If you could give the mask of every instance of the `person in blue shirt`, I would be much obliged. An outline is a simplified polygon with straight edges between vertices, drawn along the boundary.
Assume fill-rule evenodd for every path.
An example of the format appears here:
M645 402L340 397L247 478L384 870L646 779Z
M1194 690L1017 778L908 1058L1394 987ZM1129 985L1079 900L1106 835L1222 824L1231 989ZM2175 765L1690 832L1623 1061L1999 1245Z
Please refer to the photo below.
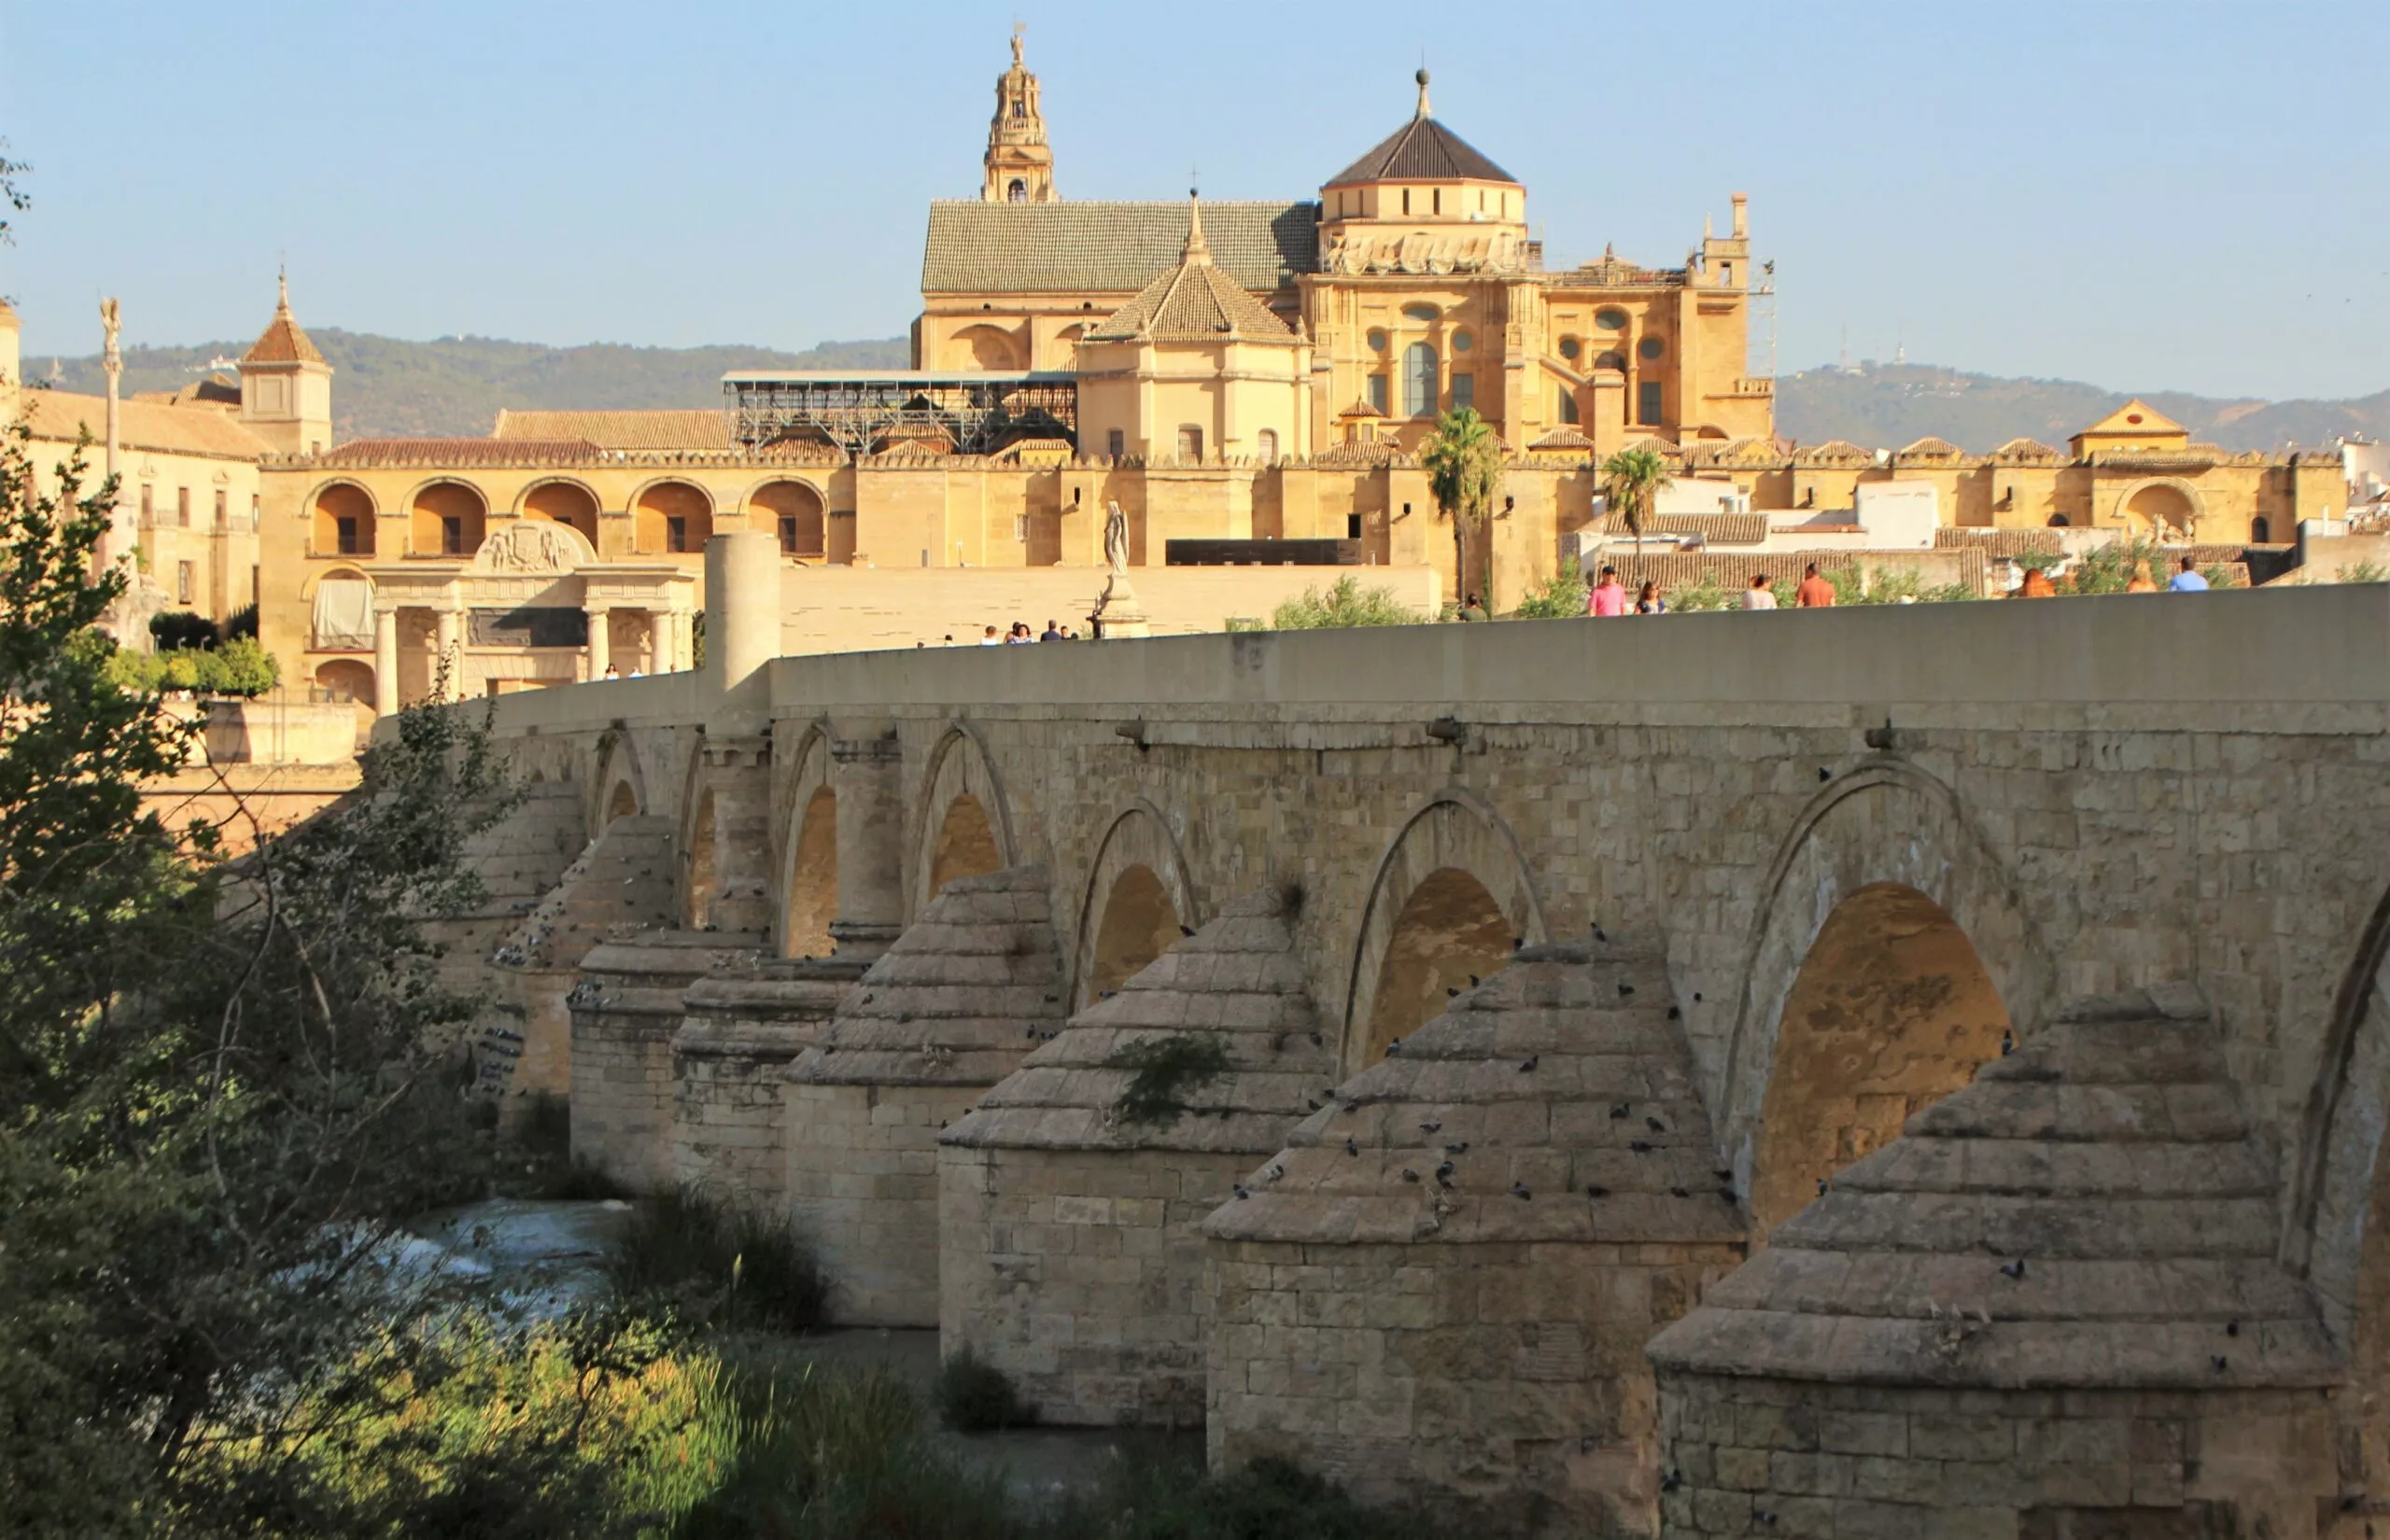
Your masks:
M2195 592L2207 591L2211 584L2195 569L2193 558L2186 556L2180 559L2180 570L2170 580L2169 588L2170 592Z

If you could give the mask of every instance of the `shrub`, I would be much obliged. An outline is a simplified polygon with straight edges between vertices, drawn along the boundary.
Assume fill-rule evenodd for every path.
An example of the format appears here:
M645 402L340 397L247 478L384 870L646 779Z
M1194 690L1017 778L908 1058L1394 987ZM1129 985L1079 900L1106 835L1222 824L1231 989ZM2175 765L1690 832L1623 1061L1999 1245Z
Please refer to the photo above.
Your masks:
M629 1302L659 1306L698 1323L802 1332L821 1323L825 1313L829 1282L809 1251L785 1224L746 1207L718 1204L687 1187L671 1195L640 1203L608 1265L615 1291Z
M162 611L151 616L148 623L148 631L157 648L162 651L190 649L199 650L213 648L219 639L216 624L205 617L191 611Z
M1564 618L1583 615L1587 600L1587 587L1577 557L1565 558L1558 572L1540 588L1525 597L1512 614L1517 619Z
M1168 1460L1118 1458L1107 1469L1096 1491L1058 1512L1048 1533L1076 1536L1101 1534L1108 1540L1441 1540L1457 1533L1484 1533L1434 1522L1416 1511L1362 1507L1335 1485L1283 1459L1266 1457L1218 1477L1207 1477L1200 1468Z
M225 620L220 628L221 637L227 640L242 637L256 638L259 635L259 619L258 607L253 603L236 610Z
M1348 576L1341 578L1324 594L1308 587L1300 596L1280 603L1266 627L1231 622L1229 629L1303 630L1423 623L1425 614L1401 604L1392 590L1382 587L1361 589L1357 579Z
M278 661L251 635L229 639L210 652L199 654L204 661L200 667L200 687L210 693L252 698L271 691L279 681Z
M1180 1097L1229 1071L1229 1055L1217 1035L1188 1033L1145 1040L1116 1050L1107 1060L1108 1067L1134 1071L1113 1110L1126 1123L1167 1123L1187 1110Z
M2390 581L2390 568L2378 561L2369 559L2346 565L2340 568L2336 581L2343 583L2376 583Z
M1730 589L1719 582L1714 574L1705 572L1697 582L1680 586L1669 593L1667 602L1672 612L1721 611L1739 608L1740 590Z
M934 1387L934 1396L942 1421L952 1430L968 1433L988 1432L1030 1425L1036 1421L1036 1408L1021 1399L1008 1379L967 1346L943 1361Z

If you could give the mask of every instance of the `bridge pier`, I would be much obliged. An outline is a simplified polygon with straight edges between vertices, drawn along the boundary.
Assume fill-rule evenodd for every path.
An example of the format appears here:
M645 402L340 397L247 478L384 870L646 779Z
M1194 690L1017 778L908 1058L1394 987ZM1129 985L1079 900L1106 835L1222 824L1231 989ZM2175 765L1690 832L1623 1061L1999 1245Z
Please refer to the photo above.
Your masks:
M887 721L838 723L831 745L832 786L835 797L837 913L828 928L837 956L869 961L885 953L904 931L904 832L902 745Z

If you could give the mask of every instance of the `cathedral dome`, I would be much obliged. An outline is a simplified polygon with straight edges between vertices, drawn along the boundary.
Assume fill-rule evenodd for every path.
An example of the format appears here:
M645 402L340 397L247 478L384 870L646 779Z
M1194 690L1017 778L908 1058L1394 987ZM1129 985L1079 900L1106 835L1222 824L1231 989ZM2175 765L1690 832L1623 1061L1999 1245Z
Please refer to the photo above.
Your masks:
M1428 74L1422 68L1415 77L1420 91L1414 117L1323 185L1329 189L1382 181L1427 182L1473 181L1520 185L1514 177L1432 117L1427 92Z

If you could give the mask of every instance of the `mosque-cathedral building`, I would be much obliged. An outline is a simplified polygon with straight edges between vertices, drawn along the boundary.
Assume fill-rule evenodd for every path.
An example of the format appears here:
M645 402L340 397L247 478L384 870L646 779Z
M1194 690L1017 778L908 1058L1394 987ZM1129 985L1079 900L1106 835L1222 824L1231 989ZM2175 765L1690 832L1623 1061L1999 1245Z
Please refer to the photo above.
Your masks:
M738 528L776 534L789 615L850 607L874 623L824 633L791 623L790 651L954 638L957 581L994 595L985 619L1016 619L1019 595L1095 592L1107 506L1124 510L1140 592L1179 581L1174 557L1258 563L1278 582L1326 578L1274 553L1410 575L1418 594L1454 597L1454 541L1414 455L1442 411L1473 406L1511 452L1497 515L1476 531L1469 575L1513 599L1603 535L1598 465L1622 447L1656 449L1675 478L1662 505L1674 539L1728 546L1866 550L1868 489L1899 489L1959 546L1969 529L2116 528L2228 545L2288 541L2300 519L2335 516L2347 501L2338 452L2271 456L2217 450L2136 401L2058 448L2022 440L1977 455L1933 438L1887 453L1838 441L1796 448L1775 435L1773 379L1748 371L1755 268L1745 197L1672 268L1616 258L1550 270L1528 223L1527 188L1433 115L1424 69L1411 117L1301 202L1078 202L1062 197L1040 95L1018 37L997 90L978 198L931 204L910 371L728 376L720 410L502 412L487 437L333 441L330 370L284 302L228 385L125 403L147 564L174 604L221 616L253 600L285 677L386 710L437 688L472 695L693 664L708 536ZM101 433L99 399L32 393L39 439ZM16 379L16 318L0 310L0 371Z

